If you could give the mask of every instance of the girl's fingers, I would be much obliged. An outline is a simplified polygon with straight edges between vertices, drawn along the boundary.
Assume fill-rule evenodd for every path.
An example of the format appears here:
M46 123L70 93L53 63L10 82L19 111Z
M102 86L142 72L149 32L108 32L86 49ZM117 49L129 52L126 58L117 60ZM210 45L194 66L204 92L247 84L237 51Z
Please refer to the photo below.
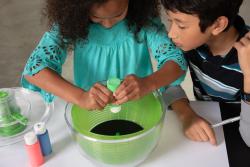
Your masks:
M102 102L101 104L105 104L106 107L106 103L107 105L110 100L110 97L103 93L103 91L101 90L96 86L95 85L93 91L92 89L93 94L97 95L99 100L103 101Z
M118 88L115 93L116 97L121 92L127 87L135 82L136 78L136 76L132 74L133 75L127 75L121 84Z
M108 98L102 93L97 89L93 89L91 92L91 93L93 96L96 102L103 108L105 107L108 101Z
M136 99L135 98L137 95L137 93L132 91L131 93L130 93L126 96L125 96L122 98L116 101L115 104L119 105L124 103L132 99Z
M129 84L128 85L126 78L117 89L114 93L115 96L119 95Z
M98 83L97 83L93 86L98 89L104 94L109 97L112 96L112 92L109 90L104 86Z
M120 94L116 93L115 96L115 97L118 101L119 100L125 97L125 96L129 96L127 95L131 94L132 90L133 92L135 88L134 87L132 84L128 84L130 85L126 85L128 86L123 89L123 90L118 93Z
M102 99L103 99L105 103L109 103L115 101L113 94L113 92L112 92L107 88L104 86L100 84L97 84L95 85L97 89L103 93L106 97L102 97Z
M101 100L96 94L92 93L91 95L94 100L94 104L95 103L93 107L96 109L100 110L104 108L103 103Z

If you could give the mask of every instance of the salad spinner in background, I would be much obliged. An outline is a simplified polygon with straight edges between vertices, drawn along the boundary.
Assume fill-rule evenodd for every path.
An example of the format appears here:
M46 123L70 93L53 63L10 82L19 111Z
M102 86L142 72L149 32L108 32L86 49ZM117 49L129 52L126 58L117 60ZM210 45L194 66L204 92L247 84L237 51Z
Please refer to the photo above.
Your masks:
M0 147L6 146L17 142L22 140L25 133L29 131L33 128L34 123L42 121L46 122L48 120L51 110L53 110L53 103L49 104L44 103L42 97L37 93L27 90L23 88L2 88L0 91Z
M65 119L73 137L74 142L78 145L83 155L99 166L135 166L145 160L150 153L155 147L159 139L165 113L165 108L161 96L159 96L158 92L155 92L140 99L141 100L132 101L122 104L119 112L115 113L111 111L112 105L107 106L103 111L89 111L82 109L76 105L68 104L65 109ZM102 127L105 123L107 125ZM109 123L113 122L113 124Z

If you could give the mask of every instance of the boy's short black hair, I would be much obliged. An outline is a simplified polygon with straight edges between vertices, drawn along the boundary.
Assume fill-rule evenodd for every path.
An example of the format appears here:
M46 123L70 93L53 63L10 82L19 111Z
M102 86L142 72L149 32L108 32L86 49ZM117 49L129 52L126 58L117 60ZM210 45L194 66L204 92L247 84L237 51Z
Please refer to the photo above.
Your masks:
M173 12L179 11L180 12L188 14L196 15L198 16L200 21L199 25L201 30L201 32L205 32L205 30L215 22L218 17L223 16L227 17L229 21L228 27L224 30L226 30L232 25L233 25L234 21L237 16L239 12L239 9L243 1L244 0L161 0L162 4L166 10L169 10Z

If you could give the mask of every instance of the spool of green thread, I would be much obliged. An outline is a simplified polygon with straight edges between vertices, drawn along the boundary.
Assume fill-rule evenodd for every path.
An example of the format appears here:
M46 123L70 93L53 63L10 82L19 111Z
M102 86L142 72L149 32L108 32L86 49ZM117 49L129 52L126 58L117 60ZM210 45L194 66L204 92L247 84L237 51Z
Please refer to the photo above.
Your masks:
M115 92L120 85L121 84L121 80L117 78L110 78L107 82L107 87L110 91ZM112 111L110 112L116 113L120 112L121 108L121 106L119 105L113 105L112 103L110 110Z
M4 136L5 137L14 135L24 130L28 121L27 118L23 117L19 112L15 111L11 111L10 104L11 97L9 93L5 91L0 91L0 136ZM18 120L20 119L21 121ZM23 123L18 123L21 122Z

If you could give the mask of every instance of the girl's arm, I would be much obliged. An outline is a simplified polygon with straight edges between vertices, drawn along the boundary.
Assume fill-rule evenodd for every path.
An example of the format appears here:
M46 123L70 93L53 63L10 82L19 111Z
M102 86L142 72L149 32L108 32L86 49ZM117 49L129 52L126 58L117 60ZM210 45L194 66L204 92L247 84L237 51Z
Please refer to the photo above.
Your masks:
M71 83L64 79L62 77L52 70L47 68L45 68L36 74L32 76L26 75L24 76L31 84L35 85L44 90L62 98L63 99L67 101L75 104L79 104L79 99L85 95L86 93L81 89L71 84Z
M30 89L34 91L38 91L43 97L46 102L50 102L53 101L55 95L60 97L67 101L77 104L81 107L87 109L102 109L110 100L111 92L110 92L100 84L96 84L87 92L77 87L65 80L60 76L62 72L62 66L66 60L67 54L67 46L61 45L61 38L59 34L59 30L58 26L54 26L50 31L45 33L38 45L29 58L22 75L21 83L23 87Z
M166 87L170 86L179 85L185 77L185 72L187 68L187 64L183 55L182 51L176 47L168 37L164 26L159 20L155 20L156 23L153 25L158 25L143 29L145 34L141 33L145 39L147 43L148 48L151 52L153 57L157 60L157 66L158 70L149 76L143 78L139 78L134 75L130 75L126 77L124 81L114 94L117 100L116 104L120 104L130 100L138 99L143 96L152 91L161 88L162 91L166 85Z
M55 75L61 75L62 71L62 66L64 63L66 59L67 55L67 46L62 47L61 38L59 34L59 27L55 25L54 25L51 30L47 32L44 34L36 48L34 49L26 63L24 70L22 74L21 83L23 87L40 93L46 102L52 102L54 98L54 95L50 92L47 91L43 89L36 85L47 83L46 82L46 77L45 79L40 81L38 77L40 76L40 74L46 73L48 78L48 72L50 72ZM43 71L45 72L40 72Z
M150 92L154 90L158 89L167 85L169 85L174 81L175 81L180 77L185 74L185 71L180 68L180 66L173 61L169 60L171 61L167 61L163 66L163 67L158 70L151 75L145 78L144 77L144 82L148 84L147 92Z
M62 78L62 77L52 70L45 68L38 73L33 76L30 76L26 75L25 78L31 83L46 91L47 91L67 101L77 105L83 108L91 110L92 109L101 109L105 107L108 103L110 101L109 97L113 94L110 91L104 91L108 89L104 88L101 84L96 84L87 92L75 86L66 80Z
M150 75L144 78L140 78L134 75L130 75L125 78L123 82L116 91L114 95L117 101L114 103L118 105L126 102L130 100L133 100L138 99L155 90L167 85L169 85L174 81L176 80L185 73L174 61L167 61L163 66L162 68Z

